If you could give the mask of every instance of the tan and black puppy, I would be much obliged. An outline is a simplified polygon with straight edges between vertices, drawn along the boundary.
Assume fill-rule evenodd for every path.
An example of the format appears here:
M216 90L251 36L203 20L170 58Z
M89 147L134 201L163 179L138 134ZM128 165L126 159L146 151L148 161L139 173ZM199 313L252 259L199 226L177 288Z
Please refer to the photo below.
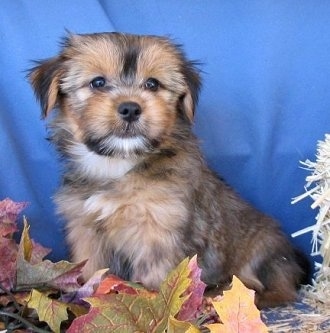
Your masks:
M65 39L62 50L58 56L38 63L30 72L30 79L42 107L44 118L54 109L50 126L51 139L65 159L65 171L62 185L56 196L58 211L66 220L67 239L74 261L88 260L83 277L88 278L98 269L109 267L111 272L123 278L140 282L150 288L158 288L167 273L184 258L197 253L202 272L202 279L209 285L227 284L235 273L248 287L256 289L258 306L273 305L295 299L297 287L305 273L297 262L296 254L276 222L246 204L206 166L196 139L191 130L200 84L200 78L193 62L188 61L180 48L166 38L151 36L140 36L115 33L101 33L85 35L71 35Z

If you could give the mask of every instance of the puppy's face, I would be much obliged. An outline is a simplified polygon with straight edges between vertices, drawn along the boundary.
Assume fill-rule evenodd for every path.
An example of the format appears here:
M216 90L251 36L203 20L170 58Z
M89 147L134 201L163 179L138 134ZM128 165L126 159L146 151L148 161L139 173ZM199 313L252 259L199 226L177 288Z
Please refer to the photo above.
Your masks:
M85 145L92 151L100 155L111 156L129 156L151 151L160 146L171 136L179 120L188 123L192 121L200 83L199 77L192 63L186 60L181 50L167 39L159 37L127 35L114 33L87 35L71 35L65 41L62 51L58 56L39 63L30 73L31 82L43 109L43 116L47 116L53 108L58 108L58 116L65 127L73 136L74 140Z

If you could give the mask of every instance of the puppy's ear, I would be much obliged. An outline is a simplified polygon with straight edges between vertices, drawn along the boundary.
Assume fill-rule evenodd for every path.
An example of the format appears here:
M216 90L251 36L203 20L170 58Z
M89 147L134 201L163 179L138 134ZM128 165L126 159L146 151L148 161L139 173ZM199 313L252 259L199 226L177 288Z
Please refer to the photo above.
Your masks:
M183 73L186 83L187 88L185 94L181 98L181 106L187 117L192 123L193 121L196 107L198 100L199 93L201 85L201 78L196 66L198 64L194 62L190 62L186 61L183 67Z
M43 61L37 62L38 65L30 70L28 77L33 88L36 96L41 105L42 111L42 117L45 118L58 102L60 90L60 83L61 75L63 71L62 66L62 61L59 56L57 57L51 58Z

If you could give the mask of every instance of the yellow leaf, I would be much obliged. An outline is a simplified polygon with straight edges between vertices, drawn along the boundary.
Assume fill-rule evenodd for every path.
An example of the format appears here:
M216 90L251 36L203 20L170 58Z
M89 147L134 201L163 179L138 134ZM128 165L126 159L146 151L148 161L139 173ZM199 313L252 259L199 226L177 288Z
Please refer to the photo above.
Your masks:
M210 325L205 326L209 329L210 333L230 333L232 332L228 332L226 326L222 324L208 324Z
M186 258L173 270L169 272L166 279L162 283L160 287L160 291L157 298L160 304L166 304L169 311L169 315L176 316L180 309L181 309L182 305L189 295L183 296L185 292L191 284L191 280L189 277L191 271L189 267L189 258Z
M70 303L68 304L67 305L69 310L73 313L75 317L78 317L86 314L89 311L84 306L76 304Z
M50 298L45 294L44 294L34 289L31 291L31 295L27 305L30 308L35 309L38 315L40 321L46 322L52 330L56 333L60 333L60 328L62 321L68 320L68 315L67 311L68 305L59 301Z
M268 332L267 328L260 318L260 312L255 305L254 300L254 291L246 288L244 284L234 275L231 289L227 291L224 291L224 295L221 300L217 302L213 302L213 305L223 324L214 324L207 326L210 329L211 333L220 333L224 332L229 333L263 333Z
M25 216L24 218L24 226L21 237L21 242L19 250L19 253L25 260L30 261L31 256L33 247L32 242L29 236L29 231L30 227L27 222Z
M168 322L167 333L200 333L200 331L197 327L192 324L188 322L182 321L180 321L176 319L172 316L170 316Z

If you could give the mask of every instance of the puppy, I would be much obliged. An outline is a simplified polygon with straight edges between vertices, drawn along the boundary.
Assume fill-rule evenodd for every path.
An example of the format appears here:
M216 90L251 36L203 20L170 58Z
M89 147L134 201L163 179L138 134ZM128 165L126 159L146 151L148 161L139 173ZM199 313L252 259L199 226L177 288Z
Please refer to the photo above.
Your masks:
M154 36L140 36L115 33L70 35L64 41L62 50L58 56L38 63L29 75L35 93L41 104L43 118L53 110L50 125L50 138L64 158L65 171L62 185L55 198L59 212L67 222L67 239L74 261L88 260L83 274L86 279L99 269L109 266L110 272L126 279L140 282L149 288L157 289L164 278L183 258L197 254L204 282L210 285L226 285L235 273L247 287L256 290L256 302L259 307L275 305L295 299L297 287L304 277L304 270L298 263L297 255L276 222L251 207L240 198L206 166L196 139L191 129L200 86L200 77L194 63L187 60L182 50L168 39Z

